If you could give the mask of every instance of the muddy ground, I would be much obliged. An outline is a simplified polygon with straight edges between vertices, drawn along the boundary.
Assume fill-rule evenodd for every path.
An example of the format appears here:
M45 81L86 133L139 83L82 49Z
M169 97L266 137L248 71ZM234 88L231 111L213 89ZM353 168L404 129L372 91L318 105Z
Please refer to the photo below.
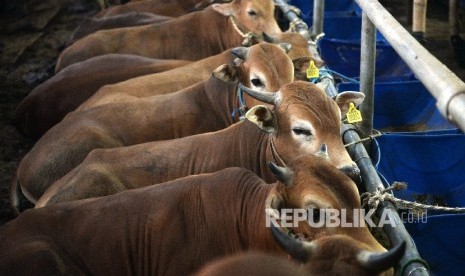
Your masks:
M17 0L0 2L0 133L0 184L0 225L13 218L9 205L9 185L20 160L33 145L34 141L26 138L18 132L12 122L15 107L33 88L53 75L54 68L57 57L62 50L65 42L71 33L85 16L91 16L99 10L95 0Z
M37 85L53 75L53 69L58 55L63 48L65 42L73 30L84 17L92 15L98 11L96 0L18 0L14 1L0 0L0 142L0 225L13 218L9 205L9 186L19 161L33 145L33 141L22 136L16 129L12 122L13 113L18 103ZM440 1L429 1L429 7L427 27L427 42L426 47L460 77L465 80L465 70L459 68L449 43L447 16L447 7ZM402 23L406 24L407 20L406 13L407 8L404 0L382 0Z

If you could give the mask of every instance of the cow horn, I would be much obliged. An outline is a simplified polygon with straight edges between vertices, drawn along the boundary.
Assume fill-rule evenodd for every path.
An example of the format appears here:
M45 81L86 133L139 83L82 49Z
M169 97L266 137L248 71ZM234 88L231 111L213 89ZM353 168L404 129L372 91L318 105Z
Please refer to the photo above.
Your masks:
M289 43L281 43L277 45L284 50L286 54L289 53L292 48L292 45Z
M383 253L370 253L365 257L363 261L360 261L362 267L370 271L375 272L379 272L384 271L388 269L398 263L404 254L406 246L405 240L403 241L395 247L388 251Z
M248 56L249 48L245 47L236 47L231 50L231 53L238 58L240 58L242 60L246 60L247 54Z
M281 167L270 161L267 164L270 169L272 172L278 179L279 180L288 186L288 187L292 185L293 173L286 167Z
M239 88L245 92L250 96L262 102L270 104L275 104L276 94L275 92L259 92L246 87L240 83L239 84Z
M320 150L315 154L316 156L321 157L329 161L330 161L330 158L327 150L327 146L324 142L321 146Z
M262 36L264 41L270 43L275 43L280 42L278 41L273 37L264 32L262 32Z
M307 262L310 256L313 249L316 245L312 243L306 242L302 242L295 239L284 233L279 228L275 227L273 223L271 223L271 231L273 236L276 241L292 258L297 260L303 263Z

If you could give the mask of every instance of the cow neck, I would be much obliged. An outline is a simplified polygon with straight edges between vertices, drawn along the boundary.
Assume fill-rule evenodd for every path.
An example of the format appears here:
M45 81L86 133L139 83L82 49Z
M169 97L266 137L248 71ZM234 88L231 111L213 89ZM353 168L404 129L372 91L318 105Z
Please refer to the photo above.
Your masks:
M239 34L243 39L241 45L247 47L252 45L252 39L257 36L256 35L255 33L251 32L244 26L238 20L234 15L230 15L229 18L230 21L232 26L238 35Z
M231 115L234 108L236 84L230 84L212 77L210 77L206 84L205 91L205 97L207 102L208 108L213 110L217 119L221 118L222 121L225 122L225 127L229 126L238 121L233 117Z
M237 212L237 216L236 220L240 221L240 228L241 238L244 244L247 244L247 249L258 250L269 250L275 252L283 252L272 236L270 229L266 225L266 215L265 211L266 201L271 192L276 188L276 184L266 184L260 178L259 181L255 181L255 183L247 183L246 192L242 193L239 198L241 208L241 212Z
M227 146L222 149L225 154L224 158L234 158L233 166L238 166L249 169L254 172L268 183L276 182L276 179L267 166L267 161L272 161L269 139L271 135L261 130L253 123L247 120L243 121L238 123L230 131L224 132L224 136L219 139L228 141Z
M243 39L234 29L230 21L228 16L221 15L221 14L215 11L210 7L200 13L205 13L200 24L203 26L216 26L213 28L208 28L208 30L201 30L202 35L202 41L209 41L208 45L217 45L221 48L219 52L224 51L232 47L240 46L243 40Z
M272 134L270 134L269 139L269 148L271 156L273 162L280 166L284 167L288 167L287 166L285 162L281 157L278 152L276 148Z

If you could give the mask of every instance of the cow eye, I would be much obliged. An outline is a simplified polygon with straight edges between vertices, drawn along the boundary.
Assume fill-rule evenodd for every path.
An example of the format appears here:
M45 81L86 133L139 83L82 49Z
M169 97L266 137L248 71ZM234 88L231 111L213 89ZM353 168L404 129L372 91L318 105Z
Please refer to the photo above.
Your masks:
M311 131L307 130L308 129L298 128L293 128L292 131L297 135L301 135L310 136L312 135Z
M256 87L262 87L264 86L263 82L259 79L257 78L255 78L251 80L251 83Z
M257 16L257 15L256 11L252 10L250 10L247 12L249 16Z

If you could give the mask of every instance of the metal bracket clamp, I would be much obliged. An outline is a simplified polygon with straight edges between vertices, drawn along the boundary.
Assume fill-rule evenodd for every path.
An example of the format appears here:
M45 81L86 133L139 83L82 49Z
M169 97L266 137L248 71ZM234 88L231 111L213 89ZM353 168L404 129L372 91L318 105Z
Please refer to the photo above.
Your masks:
M440 92L441 94L437 101L436 105L439 110L444 117L455 123L458 123L457 116L461 113L465 113L465 110L458 110L458 112L452 110L456 110L455 106L457 102L461 102L461 107L465 106L465 87L449 87Z

